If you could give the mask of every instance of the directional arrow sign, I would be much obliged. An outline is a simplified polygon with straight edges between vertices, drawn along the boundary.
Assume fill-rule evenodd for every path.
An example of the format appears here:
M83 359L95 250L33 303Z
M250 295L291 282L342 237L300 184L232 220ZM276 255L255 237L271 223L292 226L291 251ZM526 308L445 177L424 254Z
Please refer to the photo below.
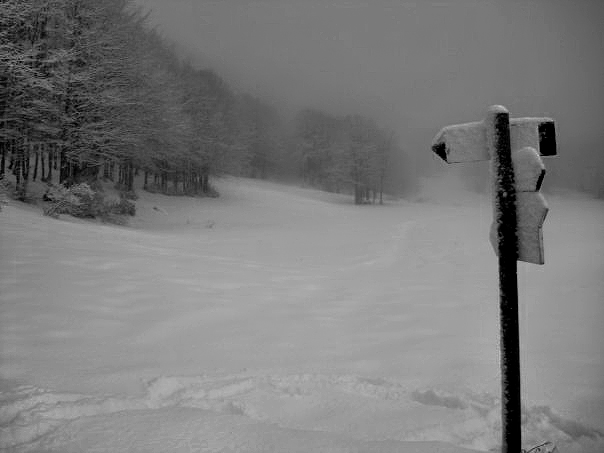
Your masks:
M539 192L545 173L545 167L539 155L535 149L530 147L526 147L512 153L512 163L514 171L514 182L516 193L516 228L518 260L535 264L544 264L542 226L548 211L548 207L544 198ZM492 223L490 234L490 240L496 255L498 252L496 224Z
M490 160L491 156L488 151L485 125L483 121L447 126L438 133L432 143L432 150L440 157L448 163L468 162ZM518 118L510 120L510 144L512 150L527 147L532 147L538 150L539 154L543 156L551 156L556 155L555 126L553 120L549 118Z
M518 260L521 261L536 264L544 264L544 254L542 226L549 209L543 195L537 192L521 192L516 195L517 236L518 244ZM495 252L498 256L497 237L497 225L492 222L489 238Z
M518 260L521 261L536 264L544 264L544 254L542 226L549 209L545 200L542 194L538 192L520 192L516 195L518 255Z
M510 149L512 150L512 161L514 169L515 188L517 192L516 210L518 259L525 262L540 264L544 263L542 232L541 227L547 213L547 206L544 199L538 192L546 170L539 156L556 156L555 125L551 118L518 118L509 120ZM488 145L487 128L484 121L447 126L442 129L433 140L432 149L436 154L448 163L468 162L490 160L491 156ZM493 228L490 237L494 249L497 250Z
M533 147L526 147L512 153L512 162L514 169L516 196L518 255L520 261L538 264L544 264L542 226L548 211L548 207L543 196L539 192L545 173L545 167L538 152Z

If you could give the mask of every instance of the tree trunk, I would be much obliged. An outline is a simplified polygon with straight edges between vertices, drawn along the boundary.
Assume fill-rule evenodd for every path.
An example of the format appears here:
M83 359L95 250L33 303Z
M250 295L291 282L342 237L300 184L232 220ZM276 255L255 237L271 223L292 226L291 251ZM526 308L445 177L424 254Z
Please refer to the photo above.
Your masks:
M1 179L4 175L5 171L6 149L6 143L1 141L0 145L1 151L0 170L0 177Z
M134 189L134 168L132 162L129 162L127 168L128 168L127 189L128 192L132 192Z
M16 187L15 185L16 198L21 201L25 201L26 197L27 185L27 173L24 167L26 163L24 152L22 148L17 151L17 155L15 157L15 161L13 171L16 178Z
M10 156L8 170L13 170L14 166L14 160L15 156L14 149L14 141L10 140L12 141L7 142L11 145L9 146L10 150Z
M40 181L44 182L46 181L45 176L45 168L44 151L40 151Z
M23 160L25 165L22 165L23 175L26 182L29 178L30 160L29 145L28 145L23 152L25 153L24 158Z
M48 171L46 177L47 182L52 182L53 161L53 155L54 151L50 150L47 155L48 161Z
M206 166L202 167L201 181L201 185L202 193L207 194L209 193L209 168Z
M29 155L22 157L22 164L21 162L22 174L21 187L20 187L18 196L21 201L25 201L27 197L27 189L29 177Z
M39 153L37 150L35 153L35 158L34 169L32 177L32 181L36 181L38 172L39 158Z
M18 155L13 158L12 172L16 179L16 190L18 190L21 180L21 167L20 169L21 163L20 156Z
M202 187L202 191L204 194L208 194L209 192L209 177L207 173L204 173L202 176L202 183L201 181Z
M69 168L69 164L66 158L66 154L64 150L61 150L59 156L60 160L59 173L59 184L64 184L66 183L69 176L70 171Z

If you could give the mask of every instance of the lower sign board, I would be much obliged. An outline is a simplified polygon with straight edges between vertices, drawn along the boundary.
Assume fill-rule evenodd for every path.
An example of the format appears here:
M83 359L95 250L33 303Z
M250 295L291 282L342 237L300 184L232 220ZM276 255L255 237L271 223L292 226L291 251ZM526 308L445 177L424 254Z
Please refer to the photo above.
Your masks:
M518 192L516 195L516 207L517 227L516 231L518 248L518 260L521 261L536 264L544 264L544 254L542 226L549 209L545 200L542 194L538 192ZM498 249L497 226L493 222L490 232L490 241L494 249L496 254Z

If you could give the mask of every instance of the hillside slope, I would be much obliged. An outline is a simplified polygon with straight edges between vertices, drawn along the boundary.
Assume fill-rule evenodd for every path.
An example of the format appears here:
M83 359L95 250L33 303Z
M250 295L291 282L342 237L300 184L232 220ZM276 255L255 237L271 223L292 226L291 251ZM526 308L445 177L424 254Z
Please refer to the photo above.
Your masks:
M463 447L487 450L499 445L497 265L487 239L491 215L490 200L435 185L418 201L393 201L384 206L353 206L348 197L268 183L230 178L218 182L219 199L176 198L141 192L130 228L93 224L65 217L56 221L20 204L10 204L0 214L0 374L1 380L0 446L22 451L339 451L459 452ZM546 266L519 266L526 447L551 439L564 451L602 451L604 423L603 341L604 259L604 204L589 199L550 197L551 212L545 226Z

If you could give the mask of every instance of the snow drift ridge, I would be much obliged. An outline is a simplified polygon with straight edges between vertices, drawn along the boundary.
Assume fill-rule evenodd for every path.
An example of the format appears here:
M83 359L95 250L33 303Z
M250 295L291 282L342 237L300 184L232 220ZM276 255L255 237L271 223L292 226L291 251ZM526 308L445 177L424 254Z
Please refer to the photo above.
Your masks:
M254 422L275 424L282 428L343 434L361 441L440 441L474 449L489 450L498 448L500 407L497 398L487 394L451 394L434 388L409 390L398 382L354 376L300 375L262 375L238 374L219 377L200 376L182 377L159 377L146 383L146 394L140 398L56 393L29 386L23 386L0 394L0 448L28 451L56 443L55 434L72 421L86 417L102 419L106 415L127 412L131 414L161 410L195 409L220 415L242 416ZM553 441L567 451L604 451L604 437L602 433L576 422L564 419L548 407L524 407L523 427L526 445L533 445L545 440ZM383 422L380 413L388 417L379 433L364 426ZM422 415L426 415L431 423L422 423ZM434 425L435 417L442 422Z

